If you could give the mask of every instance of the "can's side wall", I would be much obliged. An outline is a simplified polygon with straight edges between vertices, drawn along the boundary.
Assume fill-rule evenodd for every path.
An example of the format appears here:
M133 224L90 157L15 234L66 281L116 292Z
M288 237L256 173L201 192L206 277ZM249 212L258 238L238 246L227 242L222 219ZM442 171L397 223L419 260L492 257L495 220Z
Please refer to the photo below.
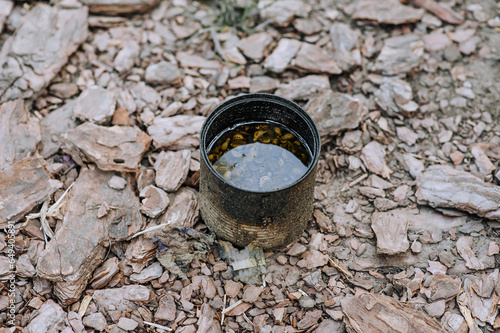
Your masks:
M200 173L200 207L201 217L213 232L223 239L231 242L239 246L244 247L250 244L267 249L281 247L289 244L301 235L312 215L315 179L317 165L305 179L291 187L283 190L270 193L260 193L243 191L223 182L213 174L202 159Z

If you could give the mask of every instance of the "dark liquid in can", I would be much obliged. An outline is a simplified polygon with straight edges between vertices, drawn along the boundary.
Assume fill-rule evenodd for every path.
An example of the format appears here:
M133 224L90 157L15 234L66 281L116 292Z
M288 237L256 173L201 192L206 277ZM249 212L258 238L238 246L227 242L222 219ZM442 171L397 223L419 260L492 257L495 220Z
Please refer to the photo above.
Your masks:
M303 176L307 169L311 158L310 152L302 138L288 130L283 126L276 123L266 122L253 122L251 123L244 123L224 131L210 144L208 157L213 168L224 178L234 186L245 190L263 192L279 190L293 183Z

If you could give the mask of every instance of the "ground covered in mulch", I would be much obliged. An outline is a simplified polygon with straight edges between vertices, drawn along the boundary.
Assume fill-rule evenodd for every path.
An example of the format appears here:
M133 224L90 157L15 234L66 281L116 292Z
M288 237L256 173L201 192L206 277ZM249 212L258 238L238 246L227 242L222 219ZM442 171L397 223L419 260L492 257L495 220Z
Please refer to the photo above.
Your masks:
M181 0L58 0L49 2L0 0L0 305L0 332L365 332L497 332L500 328L499 229L500 225L500 6L495 1L375 0L234 0L201 1ZM257 92L274 94L297 102L315 119L323 142L314 196L314 211L306 230L290 246L272 251L249 247L240 251L217 239L199 217L198 190L200 166L199 131L207 115L220 103L237 95Z

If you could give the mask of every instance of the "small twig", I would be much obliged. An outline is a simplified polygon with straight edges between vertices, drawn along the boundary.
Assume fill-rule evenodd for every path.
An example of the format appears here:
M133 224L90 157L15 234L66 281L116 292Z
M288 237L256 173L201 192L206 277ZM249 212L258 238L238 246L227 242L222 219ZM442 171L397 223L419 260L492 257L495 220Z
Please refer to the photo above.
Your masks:
M250 32L254 32L264 28L269 24L273 22L272 21L271 19L268 19L266 20L253 28L249 29L252 31Z
M165 223L155 226L154 226L138 232L133 235L128 237L127 240L130 240L148 232L154 231L160 229L161 229L177 221L178 217L179 214L176 214L173 218Z
M74 181L66 190L58 200L50 207L48 211L48 215L53 217L59 213L59 210L62 205L63 201L67 194L74 184Z
M86 295L83 299L81 303L79 308L78 313L81 318L85 315L87 309L92 299L92 296L90 295Z
M168 327L161 325L145 321L143 321L143 323L151 326L156 328L163 329L170 332L172 331L172 329Z
M450 163L443 160L437 159L432 159L421 156L416 154L410 153L408 154L412 156L414 156L413 157L427 161L432 162L443 164L447 164Z
M463 289L461 287L461 289L457 295L456 298L457 303L459 307L459 309L465 319L466 322L469 328L469 332L480 332L480 331L477 325L472 317L471 311L465 304L466 298L467 300L467 295Z
M54 234L48 223L47 218L46 220L48 210L48 206L51 199L49 195L46 200L44 202L40 211L40 218L41 228L43 232L45 242L47 242L47 238L48 236L51 240L54 236Z
M224 303L223 308L223 309L221 317L221 324L222 326L225 318L225 312L224 312L226 305L226 299L227 295L225 294L224 293L223 305Z
M213 26L209 28L210 32L214 45L216 51L225 62L229 62L229 61L226 56L225 56L218 38L214 27Z
M27 215L26 220L20 227L20 229L25 228L29 221L36 218L40 218L41 228L43 232L44 236L45 242L48 242L47 237L52 238L55 236L47 221L47 217L56 217L59 213L59 209L60 209L67 194L73 185L73 182L66 190L63 194L52 206L48 207L51 199L49 195L42 205L39 213L36 213Z
M299 288L298 291L303 295L301 296L309 297L309 296L306 292Z
M247 316L244 312L242 315L246 322L247 321L250 325L254 326L252 322Z
M240 300L234 303L228 307L223 310L222 313L223 314L224 314L232 310L243 302L244 301L240 299Z
M336 260L335 260L330 257L329 256L329 260L333 267L337 269L339 271L348 279L352 279L353 277L353 276L350 272L343 268L338 264Z
M350 188L351 187L357 184L368 177L368 174L366 173L364 174L355 180L350 183L349 184Z

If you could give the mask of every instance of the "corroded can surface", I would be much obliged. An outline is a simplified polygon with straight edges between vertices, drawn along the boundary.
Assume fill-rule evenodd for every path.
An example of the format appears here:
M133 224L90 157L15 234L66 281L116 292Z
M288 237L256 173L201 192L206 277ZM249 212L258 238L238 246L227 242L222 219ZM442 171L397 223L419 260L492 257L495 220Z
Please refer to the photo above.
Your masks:
M250 94L236 97L221 104L209 115L202 128L200 138L201 163L200 176L200 209L201 217L213 232L223 239L243 247L250 244L264 248L275 248L287 245L300 236L312 215L315 182L317 166L321 145L318 130L309 115L298 105L281 97L265 94ZM275 191L261 192L244 190L231 185L219 174L214 170L208 158L208 149L211 142L224 130L240 123L250 121L271 121L281 124L295 132L303 138L311 153L311 160L304 175L295 182L284 188Z

